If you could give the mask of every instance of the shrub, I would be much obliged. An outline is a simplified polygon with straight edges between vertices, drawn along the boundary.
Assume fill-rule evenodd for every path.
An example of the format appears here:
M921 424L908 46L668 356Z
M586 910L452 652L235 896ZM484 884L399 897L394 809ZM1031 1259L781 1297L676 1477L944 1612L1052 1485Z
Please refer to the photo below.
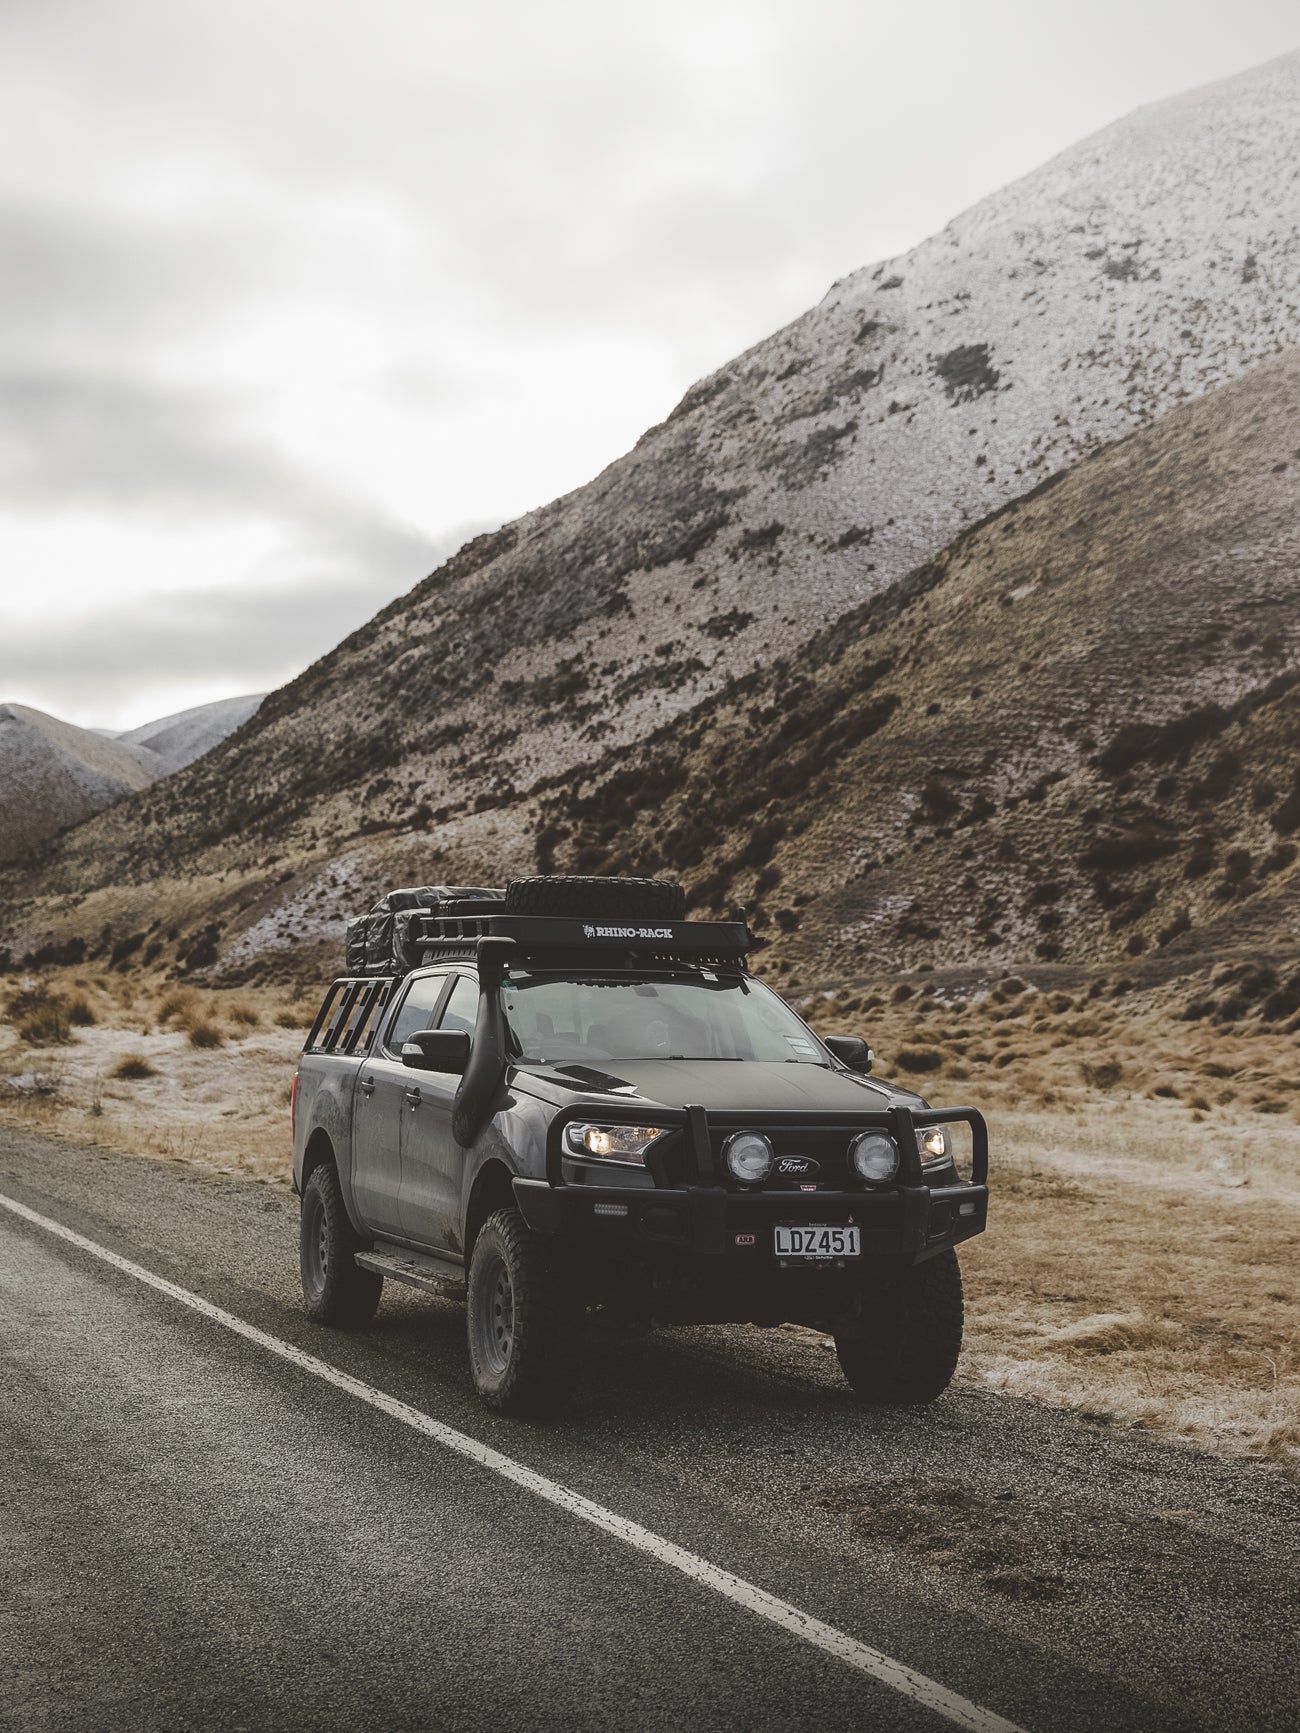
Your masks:
M86 998L82 995L78 995L67 1002L68 1022L75 1027L87 1027L94 1026L98 1020L96 1015Z
M1091 1061L1081 1061L1080 1070L1085 1083L1090 1087L1104 1090L1113 1088L1121 1081L1123 1074L1122 1065L1112 1057Z
M222 1045L224 1039L220 1030L214 1024L204 1021L195 1021L189 1027L189 1043L197 1049L213 1049Z
M1099 838L1079 856L1081 865L1089 869L1121 871L1162 858L1174 852L1177 846L1175 839L1148 831L1113 834Z
M17 1031L21 1039L33 1046L47 1046L67 1043L70 1038L70 1030L63 1002L53 998L29 1012L17 1022Z
M929 1073L939 1070L943 1063L943 1054L934 1049L914 1048L903 1048L896 1054L896 1063L899 1068L913 1074Z
M1300 829L1300 771L1297 771L1292 789L1285 799L1272 815L1271 822L1274 828L1280 835L1287 836L1293 834Z
M938 775L932 774L921 789L920 802L922 811L931 822L940 823L956 815L960 807L960 802L950 789L944 784Z
M143 944L147 935L141 932L126 936L115 942L112 947L109 962L110 968L119 969Z
M1192 880L1206 876L1214 867L1216 858L1214 838L1207 836L1201 836L1194 840L1191 852L1184 866L1183 872L1185 879Z
M6 1009L20 1038L31 1046L46 1046L64 1044L70 1040L70 1026L68 1002L63 996L51 992L43 982L34 987L20 991L9 999Z
M156 1070L145 1056L138 1054L130 1054L121 1059L111 1072L112 1078L129 1081L143 1080L157 1075Z
M1190 931L1192 923L1189 910L1184 906L1176 911L1171 919L1158 933L1158 944L1162 949L1183 933Z

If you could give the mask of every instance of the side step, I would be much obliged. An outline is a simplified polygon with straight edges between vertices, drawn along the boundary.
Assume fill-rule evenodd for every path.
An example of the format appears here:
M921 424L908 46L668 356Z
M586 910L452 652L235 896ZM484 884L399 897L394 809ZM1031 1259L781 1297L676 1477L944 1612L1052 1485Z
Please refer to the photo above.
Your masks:
M406 1248L387 1246L381 1243L371 1250L361 1251L353 1254L356 1265L389 1279L404 1283L447 1299L464 1300L466 1293L466 1273L462 1263L430 1253L418 1253Z

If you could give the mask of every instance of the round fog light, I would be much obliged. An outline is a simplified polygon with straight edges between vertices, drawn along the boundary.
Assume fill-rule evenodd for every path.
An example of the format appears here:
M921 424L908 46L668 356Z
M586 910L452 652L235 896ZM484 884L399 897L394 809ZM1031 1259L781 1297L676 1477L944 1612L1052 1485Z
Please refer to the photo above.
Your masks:
M773 1148L767 1137L760 1133L741 1132L730 1136L724 1147L724 1158L730 1171L737 1180L745 1184L758 1184L765 1180L771 1172L774 1160Z
M897 1147L891 1138L881 1133L867 1133L856 1137L850 1147L850 1159L855 1170L865 1182L878 1184L888 1182L895 1177L899 1164L899 1155Z

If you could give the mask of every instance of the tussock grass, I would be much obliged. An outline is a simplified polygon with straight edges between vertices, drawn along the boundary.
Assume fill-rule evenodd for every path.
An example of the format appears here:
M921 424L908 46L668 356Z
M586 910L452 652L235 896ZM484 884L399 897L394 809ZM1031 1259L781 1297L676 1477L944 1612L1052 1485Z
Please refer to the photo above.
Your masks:
M21 988L6 1000L5 1011L21 1041L33 1047L44 1047L67 1044L71 1038L70 1001L62 994L51 990L46 982L37 982L34 986Z
M157 1068L144 1056L138 1053L125 1056L114 1066L110 1074L115 1080L132 1081L144 1080L158 1075Z
M1094 996L1080 1016L1085 992L1009 991L1010 982L955 990L940 982L936 1000L882 995L868 1011L860 987L802 1006L821 1032L866 1035L877 1052L880 1075L903 1074L904 1055L929 1048L943 1060L920 1084L935 1105L975 1104L990 1120L990 1229L960 1251L969 1301L967 1347L959 1375L968 1382L1105 1417L1110 1425L1158 1430L1216 1450L1272 1462L1300 1475L1300 1317L1293 1274L1300 1235L1300 1121L1291 1042L1257 1023L1190 1027L1177 1015L1185 988L1160 999Z
M200 1020L189 1023L188 1036L190 1045L197 1049L216 1049L224 1044L224 1034L214 1023Z

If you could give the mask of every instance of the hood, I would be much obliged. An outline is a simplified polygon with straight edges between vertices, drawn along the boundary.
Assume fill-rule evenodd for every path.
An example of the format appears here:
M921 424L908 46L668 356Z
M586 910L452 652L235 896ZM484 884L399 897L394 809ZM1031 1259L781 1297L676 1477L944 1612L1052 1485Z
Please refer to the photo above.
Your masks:
M619 1062L616 1073L579 1066L556 1068L540 1066L517 1067L514 1085L563 1106L579 1096L611 1095L625 1103L636 1101L678 1111L688 1105L701 1105L708 1111L763 1110L812 1113L825 1112L879 1111L892 1105L925 1105L915 1093L845 1071L796 1062L664 1060Z

